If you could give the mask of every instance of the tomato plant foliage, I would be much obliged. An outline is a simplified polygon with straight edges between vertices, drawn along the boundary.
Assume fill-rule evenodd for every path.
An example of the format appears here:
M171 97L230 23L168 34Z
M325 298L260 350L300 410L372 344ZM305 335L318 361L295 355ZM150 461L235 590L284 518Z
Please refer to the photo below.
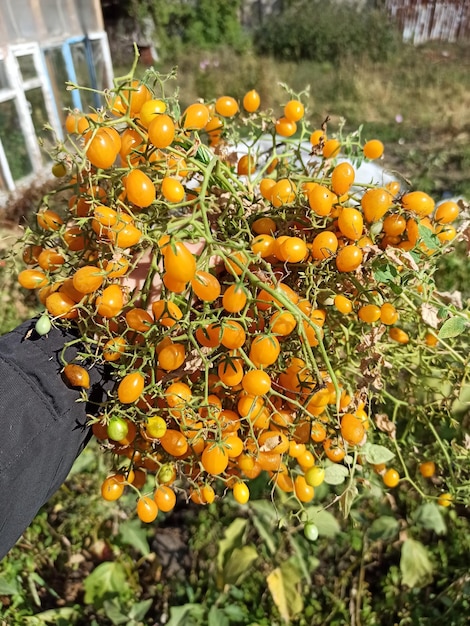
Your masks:
M58 192L68 194L69 202L60 215L49 210L47 197L21 240L26 268L18 275L21 286L36 292L51 323L77 325L84 340L81 356L89 365L106 362L113 372L116 386L91 422L109 462L111 475L102 491L110 501L133 489L138 493L138 516L147 523L158 517L158 503L170 511L177 492L204 506L234 489L239 506L249 501L251 483L262 474L267 480L266 497L278 494L294 505L292 516L304 523L301 512L322 493L322 501L335 504L348 516L357 498L376 490L413 488L424 500L446 506L464 502L468 494L468 446L462 397L468 392L468 311L455 294L438 294L433 277L438 260L464 235L468 209L463 202L440 207L427 193L409 190L400 180L362 182L356 173L364 160L382 155L358 131L348 136L321 120L315 130L306 119L302 96L286 90L286 105L274 115L224 93L213 101L194 103L198 113L190 123L175 97L165 98L166 77L150 69L139 82L132 75L117 80L101 111L73 113L66 141L57 144L53 157L67 168ZM419 471L420 464L433 460L435 471L427 477ZM249 155L251 167L239 167L242 156Z

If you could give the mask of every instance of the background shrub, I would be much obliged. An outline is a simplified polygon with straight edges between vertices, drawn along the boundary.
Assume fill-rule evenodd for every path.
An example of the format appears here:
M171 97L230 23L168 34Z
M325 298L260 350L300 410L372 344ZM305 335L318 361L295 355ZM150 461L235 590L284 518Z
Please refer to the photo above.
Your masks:
M241 0L198 0L194 2L158 0L143 0L139 2L131 2L128 6L129 15L135 19L137 23L141 24L150 17L154 26L154 40L159 56L163 59L173 58L185 50L211 50L222 45L238 50L244 49L248 42L248 38L245 34L238 18Z
M396 51L399 39L398 34L383 11L365 5L361 8L353 9L349 3L339 3L332 0L298 0L288 5L284 10L272 14L262 25L253 39L258 53L272 55L278 58L300 61L304 59L335 63L346 54L351 55L366 56L374 60L384 60Z

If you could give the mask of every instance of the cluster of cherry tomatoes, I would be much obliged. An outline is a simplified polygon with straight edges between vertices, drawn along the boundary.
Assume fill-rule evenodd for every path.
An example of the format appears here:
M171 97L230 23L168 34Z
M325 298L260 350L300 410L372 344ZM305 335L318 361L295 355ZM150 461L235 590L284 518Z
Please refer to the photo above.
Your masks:
M341 465L351 474L369 471L391 488L400 481L399 468L382 466L377 452L387 447L388 436L374 421L372 400L388 355L414 341L429 350L438 343L436 328L416 325L416 307L400 297L405 287L418 295L416 267L427 268L457 233L452 225L460 210L454 201L438 205L424 192L403 190L400 182L359 184L355 179L357 161L382 157L381 141L329 137L326 126L310 130L301 100L291 95L280 115L260 110L260 95L251 89L240 102L230 96L190 104L181 114L174 98L167 98L150 73L142 81L130 80L106 96L106 107L93 113L70 112L66 122L67 140L58 146L54 173L62 178L55 198L65 199L63 207L46 197L23 241L25 267L17 277L23 288L36 290L46 310L37 332L47 332L48 322L78 325L84 339L82 358L63 366L66 384L85 390L89 387L89 368L98 363L112 368L115 384L98 416L91 418L93 431L112 460L113 469L102 485L103 499L116 501L126 489L137 491L137 515L147 523L174 507L177 495L205 505L230 490L241 505L250 499L250 481L266 472L272 492L282 490L302 504L313 501L315 489L327 480L332 466Z

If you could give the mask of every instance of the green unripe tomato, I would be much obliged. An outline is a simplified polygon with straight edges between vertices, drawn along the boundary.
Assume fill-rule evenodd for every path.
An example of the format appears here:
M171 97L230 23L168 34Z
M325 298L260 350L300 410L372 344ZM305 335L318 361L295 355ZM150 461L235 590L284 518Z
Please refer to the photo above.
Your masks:
M43 314L37 319L35 326L35 330L38 335L43 336L49 333L51 329L52 325L49 317L47 314Z
M317 526L312 522L307 522L304 527L304 534L307 540L311 542L315 542L319 536L319 532Z
M52 167L52 172L53 176L58 178L63 177L67 173L67 169L65 164L62 162L56 162Z
M174 480L175 476L175 468L169 463L162 466L161 467L157 475L157 484L166 484L170 483Z
M115 416L111 418L108 424L107 429L108 438L115 441L119 441L125 438L128 433L128 426L124 418Z

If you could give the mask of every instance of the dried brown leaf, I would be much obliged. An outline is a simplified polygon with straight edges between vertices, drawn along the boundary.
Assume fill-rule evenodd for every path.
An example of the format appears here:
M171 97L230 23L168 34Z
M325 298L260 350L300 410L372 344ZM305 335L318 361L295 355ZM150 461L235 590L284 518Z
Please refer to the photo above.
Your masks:
M178 369L170 372L162 378L162 383L166 383L170 380L177 379L185 375L190 375L195 372L204 370L206 360L205 355L211 352L210 348L201 347L199 350L194 349L187 353L186 359L183 365Z
M396 439L396 424L389 419L388 415L381 413L374 415L374 420L378 428L383 432L387 433L392 439Z
M406 265L415 271L419 271L419 267L413 257L408 251L401 249L397 248L393 248L389 246L384 251L386 256L397 265Z
M275 434L274 436L267 438L263 444L260 448L261 453L262 452L269 452L275 449L282 441L280 436L276 435Z
M452 292L436 292L436 295L443 301L454 306L459 309L463 309L462 293L457 290Z
M468 219L470 211L469 205L465 203L466 204L459 204L461 208L463 213L466 213L466 218L460 223L457 236L453 241L465 241L467 245L467 255L470 256L470 220ZM466 207L463 209L462 207Z
M470 450L470 434L468 433L466 433L464 437L463 443L463 447L467 450Z
M220 157L222 161L228 162L232 165L235 165L238 161L238 155L237 151L234 151L232 146L224 143L221 143L215 146L214 152Z
M429 326L435 329L439 328L440 320L438 314L438 309L430 304L424 303L421 306L421 316L424 322Z
M374 388L376 390L381 390L383 387L383 382L381 374L381 368L378 362L377 354L366 358L361 361L360 368L363 378L362 383L366 383L368 387Z
M378 343L382 337L386 330L384 326L378 326L371 329L367 334L363 335L362 340L357 347L357 352L365 352Z

